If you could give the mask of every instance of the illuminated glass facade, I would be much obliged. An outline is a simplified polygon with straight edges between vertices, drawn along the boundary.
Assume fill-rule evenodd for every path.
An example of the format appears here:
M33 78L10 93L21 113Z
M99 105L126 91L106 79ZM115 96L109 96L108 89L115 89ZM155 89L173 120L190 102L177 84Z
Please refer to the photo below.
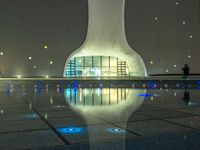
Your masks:
M68 77L89 77L108 76L128 76L129 74L129 69L127 64L126 61L120 59L115 57L105 56L87 56L83 57L77 57L71 58L68 62L67 66L65 69L65 76Z

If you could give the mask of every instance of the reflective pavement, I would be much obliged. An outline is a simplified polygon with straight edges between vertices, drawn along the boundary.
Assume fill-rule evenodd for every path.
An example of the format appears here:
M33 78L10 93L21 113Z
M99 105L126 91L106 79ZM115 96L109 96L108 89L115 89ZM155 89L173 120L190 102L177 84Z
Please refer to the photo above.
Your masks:
M158 150L163 149L168 150L178 149L189 150L193 149L196 150L200 149L200 131L200 82L196 81L195 85L182 85L173 81L169 81L164 84L155 85L152 81L143 83L135 81L132 87L123 88L117 87L105 87L100 84L98 88L93 86L84 87L77 82L68 84L67 82L61 81L49 82L51 81L30 81L0 81L0 150L15 149L31 149L36 150L56 149L60 150L65 149L89 149L100 150L104 149L125 150L133 149L140 150ZM141 83L141 86L136 85Z

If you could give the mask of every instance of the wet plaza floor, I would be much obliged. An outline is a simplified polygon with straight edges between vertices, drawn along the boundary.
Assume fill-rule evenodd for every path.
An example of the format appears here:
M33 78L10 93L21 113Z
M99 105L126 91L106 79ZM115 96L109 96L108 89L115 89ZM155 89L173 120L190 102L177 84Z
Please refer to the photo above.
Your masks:
M17 149L21 150L25 149L36 150L65 150L69 149L76 150L82 149L101 150L111 149L116 150L174 150L178 149L187 150L200 150L200 144L200 82L198 81L181 84L183 80L176 84L176 80L160 84L149 81L144 83L135 81L130 87L119 87L115 86L105 87L100 83L98 88L91 85L84 87L77 82L69 85L67 82L61 81L52 82L48 81L0 81L0 150L4 150ZM141 86L136 85L141 83Z

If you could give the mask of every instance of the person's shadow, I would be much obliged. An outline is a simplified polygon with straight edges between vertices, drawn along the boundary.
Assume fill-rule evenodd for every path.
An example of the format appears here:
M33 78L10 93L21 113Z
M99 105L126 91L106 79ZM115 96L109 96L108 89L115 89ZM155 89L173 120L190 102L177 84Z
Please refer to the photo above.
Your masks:
M186 88L183 96L183 100L187 106L188 105L189 105L191 98L190 97L190 93Z

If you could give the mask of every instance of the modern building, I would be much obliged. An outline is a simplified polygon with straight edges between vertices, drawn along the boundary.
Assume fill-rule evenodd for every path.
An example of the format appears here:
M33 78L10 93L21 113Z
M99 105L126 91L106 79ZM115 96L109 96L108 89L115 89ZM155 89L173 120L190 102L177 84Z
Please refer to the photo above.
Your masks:
M100 77L109 76L147 76L146 68L142 59L129 45L126 39L124 24L124 12L125 0L88 0L89 9L89 13L88 30L86 39L83 45L79 49L74 51L69 57L66 62L64 70L64 77L93 77L102 76Z

